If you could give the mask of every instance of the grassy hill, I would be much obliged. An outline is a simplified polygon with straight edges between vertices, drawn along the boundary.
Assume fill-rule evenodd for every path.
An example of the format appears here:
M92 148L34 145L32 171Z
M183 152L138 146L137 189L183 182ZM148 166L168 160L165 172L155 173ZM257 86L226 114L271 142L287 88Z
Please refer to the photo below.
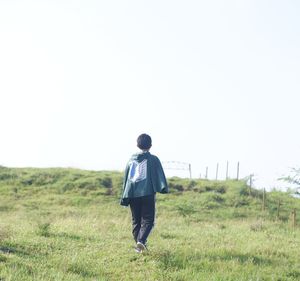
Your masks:
M53 169L37 169L33 168L15 169L0 167L0 280L52 280L203 280L300 280L300 226L293 226L290 217L291 213L295 208L298 218L300 214L300 200L293 198L287 193L276 191L266 193L266 203L263 211L263 192L248 187L244 181L213 181L172 178L168 179L172 191L169 195L157 195L157 206L156 225L149 239L149 250L147 254L139 255L133 251L133 240L131 236L131 226L130 209L119 206L119 199L122 182L122 174L118 172L106 171L99 172L57 168Z

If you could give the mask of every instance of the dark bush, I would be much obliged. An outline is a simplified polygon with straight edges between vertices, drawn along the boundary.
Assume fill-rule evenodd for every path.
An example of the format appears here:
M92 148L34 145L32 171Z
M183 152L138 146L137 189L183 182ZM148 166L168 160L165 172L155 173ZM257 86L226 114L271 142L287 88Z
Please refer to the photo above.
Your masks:
M220 208L220 204L219 204L216 202L206 202L203 206L205 207L203 208L209 209L213 209Z
M21 180L21 184L26 185L32 185L33 183L33 179L29 178L27 179L25 179Z
M61 175L56 173L40 172L31 172L30 174L26 175L25 174L23 175L21 180L21 184L26 185L44 186L45 185L52 184L56 183L61 176Z
M243 196L248 196L249 194L249 187L245 186L241 186L243 187L240 187L239 194Z
M249 205L249 202L248 198L236 198L233 205L235 206L233 207L238 207L245 206Z
M211 186L204 186L204 190L207 191L212 191L215 189Z
M207 193L203 193L205 194L201 195L203 199L202 198L203 202L202 207L206 209L211 209L218 208L222 206L222 204L225 200L223 196L215 192L209 192Z
M191 180L188 185L188 187L187 185L188 189L191 189L197 185L197 182L193 180Z
M179 184L175 184L171 182L170 184L169 182L169 185L170 189L174 189L178 191L184 191L184 189L183 185Z
M112 179L110 177L106 177L99 180L100 181L100 185L104 186L106 188L112 188L113 184L112 183Z
M2 181L7 180L12 178L12 175L8 173L1 173L0 176L0 181Z
M65 184L61 187L61 190L63 193L69 190L75 189L74 188L74 184L69 182Z
M226 193L227 188L226 187L222 185L223 186L217 186L215 189L216 192L219 193L223 194Z
M95 182L87 180L84 180L76 183L78 187L78 188L83 189L96 190L97 188L97 184Z

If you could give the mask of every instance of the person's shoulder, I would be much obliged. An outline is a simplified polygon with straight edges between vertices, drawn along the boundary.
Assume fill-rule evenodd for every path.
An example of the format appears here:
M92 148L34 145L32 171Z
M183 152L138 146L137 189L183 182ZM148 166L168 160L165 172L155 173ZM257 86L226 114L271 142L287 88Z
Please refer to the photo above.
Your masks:
M158 157L159 156L154 155L149 153L151 158L155 161L160 161Z

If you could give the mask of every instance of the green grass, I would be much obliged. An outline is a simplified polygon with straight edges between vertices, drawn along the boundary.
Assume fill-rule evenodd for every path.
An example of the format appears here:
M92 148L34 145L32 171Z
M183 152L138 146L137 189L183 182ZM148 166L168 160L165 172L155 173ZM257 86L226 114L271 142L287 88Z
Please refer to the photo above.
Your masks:
M299 218L300 210L300 200L293 198L287 193L276 191L268 192L266 210L262 211L262 192L254 189L250 190L244 181L219 181L193 180L174 178L168 179L171 189L170 195L157 195L157 210L155 227L149 238L149 253L140 255L134 252L131 234L131 222L130 209L119 206L119 198L122 180L122 173L107 171L100 172L71 169L11 169L0 167L0 280L69 280L225 280L300 280L300 228L291 226L290 213L295 208ZM278 217L278 199L281 203Z

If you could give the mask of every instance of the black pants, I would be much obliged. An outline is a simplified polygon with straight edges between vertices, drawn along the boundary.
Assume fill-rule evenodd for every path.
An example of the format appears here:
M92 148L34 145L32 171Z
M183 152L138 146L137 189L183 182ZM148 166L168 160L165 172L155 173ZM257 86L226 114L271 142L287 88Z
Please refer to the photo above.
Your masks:
M132 214L132 223L133 229L132 231L135 242L140 242L146 244L149 235L154 225L155 213L155 194L147 196L139 197L130 199L130 206Z

